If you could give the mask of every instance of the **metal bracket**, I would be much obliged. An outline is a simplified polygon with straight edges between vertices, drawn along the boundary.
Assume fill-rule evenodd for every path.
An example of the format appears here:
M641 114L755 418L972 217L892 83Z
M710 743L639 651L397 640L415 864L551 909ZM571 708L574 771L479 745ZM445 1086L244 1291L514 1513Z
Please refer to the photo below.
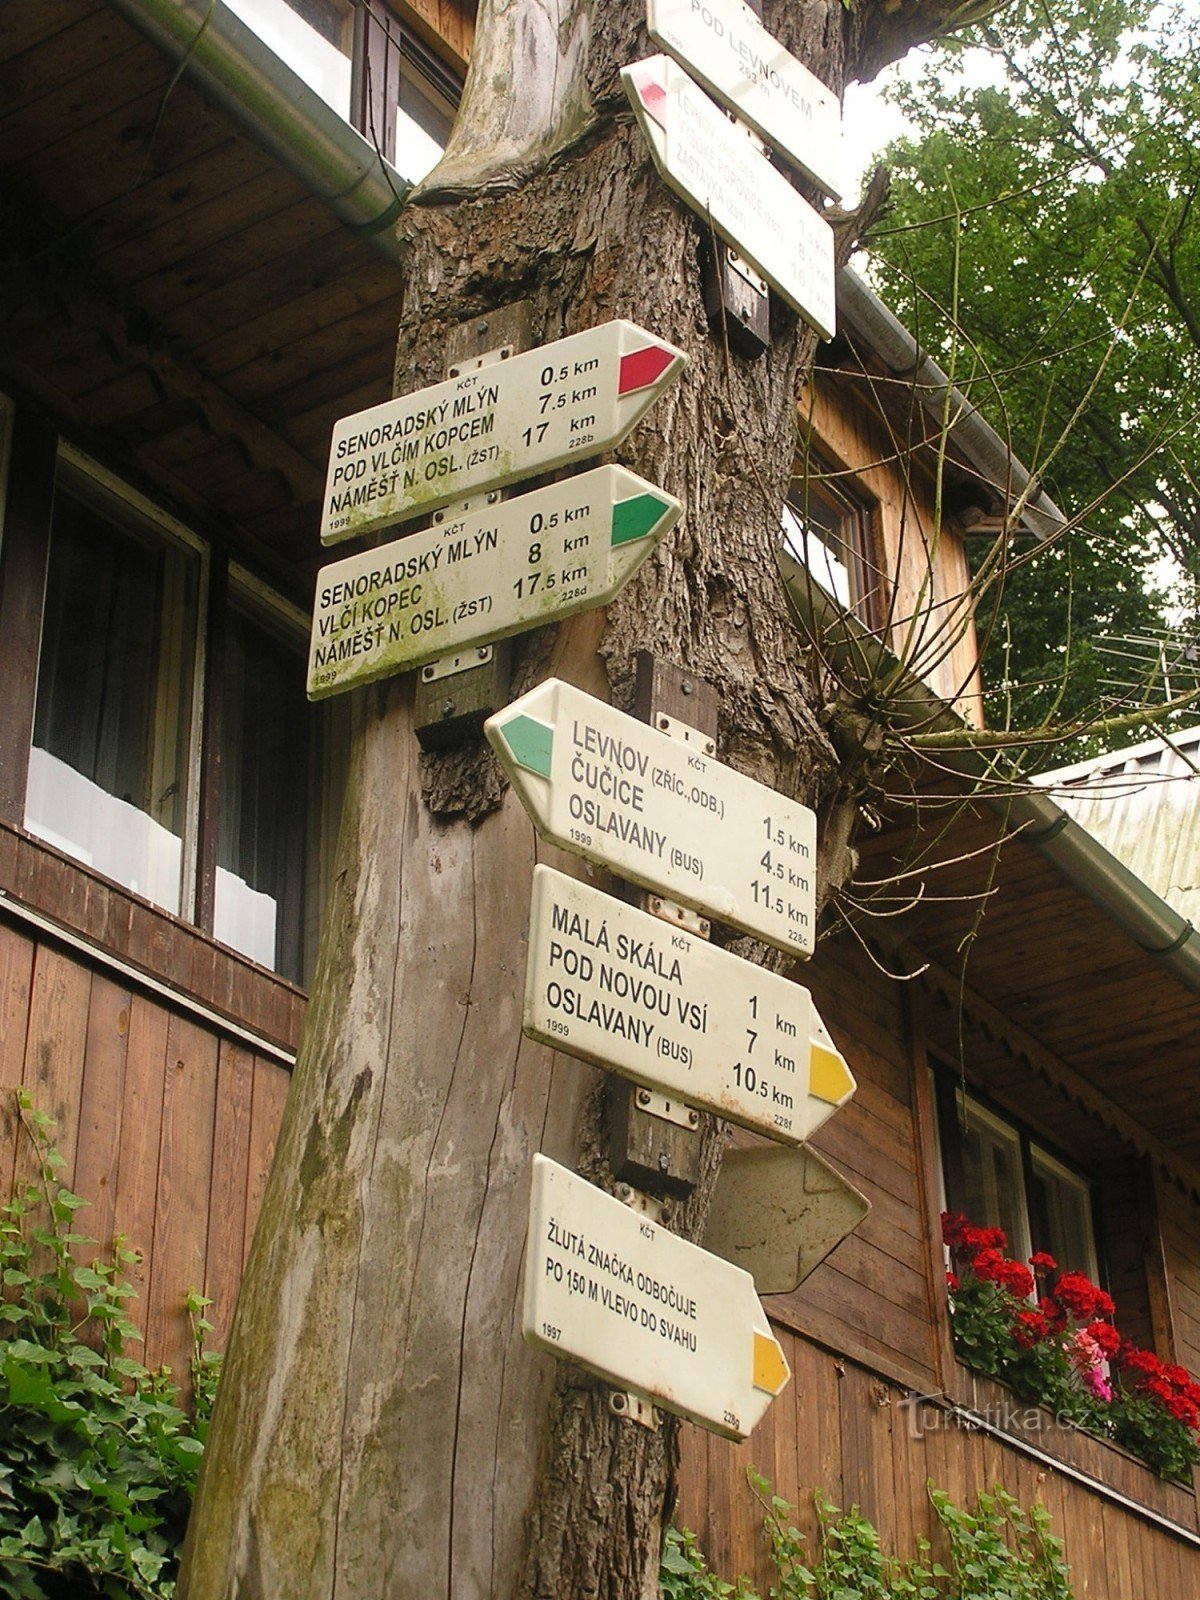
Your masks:
M710 735L706 734L684 722L660 712L655 719L655 727L677 741L700 748L703 753L709 756L714 756L716 751L715 739Z
M629 1391L609 1390L609 1408L612 1414L622 1417L652 1431L659 1431L661 1414L658 1408L644 1397Z
M768 283L755 269L730 246L726 246L726 260L730 270L740 276L756 294L764 296L769 292Z
M450 378L455 378L462 375L511 358L514 353L514 345L504 344L470 358L458 361L448 367L446 375Z
M446 656L425 665L421 670L421 680L426 683L439 681L454 674L484 665L493 659L494 649L492 645L474 647L451 656Z
M646 911L660 919L681 927L698 936L707 939L711 932L711 924L709 920L693 910L656 895L647 895Z
M621 1182L616 1185L614 1193L616 1197L636 1212L662 1225L668 1225L672 1214L669 1202L644 1192L627 1183Z
M660 1092L646 1087L638 1087L635 1097L637 1108L647 1114L689 1129L697 1128L699 1121L699 1112L676 1099L669 1098Z

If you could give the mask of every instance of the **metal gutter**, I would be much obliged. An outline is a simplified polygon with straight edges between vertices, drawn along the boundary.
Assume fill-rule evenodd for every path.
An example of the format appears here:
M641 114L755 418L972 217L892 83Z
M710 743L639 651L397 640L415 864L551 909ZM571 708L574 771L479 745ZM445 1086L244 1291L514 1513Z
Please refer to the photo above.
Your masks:
M116 10L179 65L181 74L217 104L250 136L288 169L350 229L360 233L399 267L399 249L392 227L412 187L355 128L329 106L220 0L109 0Z
M1039 849L1071 884L1121 926L1141 949L1161 962L1187 987L1200 993L1200 933L1043 792L1019 792L993 796L982 790L978 797L1003 819L1007 831ZM784 551L780 556L785 585L802 618L825 653L850 682L888 684L888 724L911 731L950 731L967 727L957 713L902 664L862 623L847 613L812 580L804 567ZM937 750L938 762L970 779L987 776L987 762L977 750Z
M950 416L954 446L977 471L982 482L999 496L1006 506L1026 492L1032 482L1030 473L1012 454L1006 444L934 360L923 353L914 338L858 273L847 265L837 275L837 308L840 327L874 352L893 374L909 380L924 407L941 427L945 415ZM1020 517L1026 529L1041 541L1057 533L1069 520L1043 490L1032 494Z

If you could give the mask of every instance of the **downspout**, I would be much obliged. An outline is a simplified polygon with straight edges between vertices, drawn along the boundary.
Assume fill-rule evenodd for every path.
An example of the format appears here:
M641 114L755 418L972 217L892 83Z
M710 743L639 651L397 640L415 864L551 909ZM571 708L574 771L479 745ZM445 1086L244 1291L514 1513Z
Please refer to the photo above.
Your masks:
M182 75L228 114L246 134L275 157L336 214L347 228L364 236L397 266L402 263L393 227L412 185L356 130L325 102L220 0L110 0L114 8L182 68Z
M1040 850L1069 882L1123 928L1140 948L1163 964L1186 986L1200 993L1200 933L1043 792L1021 792L995 798L982 791L976 797L1004 819L1007 831ZM822 650L849 683L889 682L888 723L896 729L921 732L967 730L954 710L905 667L872 633L820 590L803 567L784 551L779 555L785 584L805 626L820 640ZM938 749L938 764L952 768L968 779L985 777L986 764L980 753L968 747L958 750Z

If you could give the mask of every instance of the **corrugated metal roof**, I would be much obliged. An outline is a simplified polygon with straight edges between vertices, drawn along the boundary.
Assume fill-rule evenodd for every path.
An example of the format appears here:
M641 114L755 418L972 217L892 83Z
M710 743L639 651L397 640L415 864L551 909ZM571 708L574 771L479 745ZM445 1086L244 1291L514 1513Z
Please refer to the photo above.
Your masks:
M1183 916L1200 927L1200 726L1171 734L1169 740L1160 737L1043 775L1037 781L1068 813Z

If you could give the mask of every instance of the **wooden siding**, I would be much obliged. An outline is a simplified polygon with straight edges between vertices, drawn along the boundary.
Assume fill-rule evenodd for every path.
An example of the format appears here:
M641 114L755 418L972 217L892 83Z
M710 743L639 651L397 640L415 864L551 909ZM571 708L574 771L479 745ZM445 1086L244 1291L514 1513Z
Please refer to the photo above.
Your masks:
M903 444L890 437L879 420L871 417L852 393L818 374L802 407L802 419L811 425L814 442L845 476L844 487L858 489L872 501L873 545L869 558L878 578L868 621L882 630L885 641L939 696L952 703L971 725L983 724L975 629L960 598L965 596L969 578L963 537L947 519L935 536L932 495L921 472L904 469Z
M390 0L391 7L461 72L465 73L474 36L477 0Z
M1173 1358L1194 1373L1200 1374L1200 1206L1167 1184L1158 1187L1159 1219L1174 1342Z
M297 1048L306 1002L305 992L178 918L156 908L137 895L28 834L0 823L0 893L80 938L255 1033L292 1055Z
M754 1466L797 1508L796 1522L816 1551L815 1489L845 1509L857 1504L878 1528L885 1551L913 1556L919 1536L933 1540L935 1557L947 1555L926 1495L927 1479L960 1504L972 1504L978 1492L1001 1484L1025 1505L1044 1503L1065 1546L1077 1600L1190 1600L1200 1589L1200 1540L1196 1536L1196 1502L1192 1492L1164 1483L1122 1452L1077 1433L1063 1434L1041 1413L1032 1429L1027 1408L1018 1408L1027 1439L1038 1449L1166 1518L1192 1535L1191 1541L1121 1505L1116 1499L1064 1475L991 1434L960 1427L947 1409L928 1403L915 1410L905 1390L851 1361L780 1328L793 1379L750 1439L738 1447L685 1425L677 1522L694 1530L714 1569L727 1580L748 1572L765 1595L772 1580L761 1531L762 1509L746 1486L746 1469ZM960 1369L962 1401L1004 1425L1005 1391Z
M212 1298L213 1347L223 1349L282 1110L290 1073L279 1062L205 1026L128 980L20 924L0 910L0 1197L6 1199L36 1174L30 1135L20 1126L14 1091L23 1086L37 1108L55 1118L54 1141L66 1163L61 1179L90 1201L79 1223L105 1253L121 1234L139 1255L129 1274L138 1294L128 1313L145 1337L143 1359L185 1378L191 1345L183 1298L193 1288Z
M840 941L835 956L822 956L796 976L812 989L820 1012L855 1074L859 1088L852 1102L823 1126L812 1143L872 1201L872 1211L860 1228L791 1296L771 1298L769 1308L777 1319L924 1389L937 1383L938 1361L933 1321L929 1238L914 1112L908 1033L899 986L884 983L857 950Z

